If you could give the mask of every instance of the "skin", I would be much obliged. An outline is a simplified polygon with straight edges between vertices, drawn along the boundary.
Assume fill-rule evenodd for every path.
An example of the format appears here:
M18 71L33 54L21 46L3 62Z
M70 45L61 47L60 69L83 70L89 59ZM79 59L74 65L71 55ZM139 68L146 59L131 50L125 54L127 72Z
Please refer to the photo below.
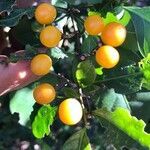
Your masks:
M0 96L1 96L11 91L19 89L24 87L33 82L41 77L40 75L40 77L33 74L30 69L30 61L19 61L16 63L7 63L9 64L5 63L8 62L8 57L4 55L0 55L0 84ZM23 53L23 51L20 51L16 53Z

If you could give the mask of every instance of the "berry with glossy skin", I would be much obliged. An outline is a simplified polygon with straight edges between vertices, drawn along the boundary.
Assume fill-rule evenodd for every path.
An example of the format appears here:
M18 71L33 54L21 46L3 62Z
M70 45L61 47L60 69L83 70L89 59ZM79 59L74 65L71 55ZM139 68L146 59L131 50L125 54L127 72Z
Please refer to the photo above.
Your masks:
M50 69L52 66L52 61L50 57L48 55L44 54L39 54L35 56L31 61L31 66L30 64L31 70L34 74L39 76L43 75L47 75L45 74L49 73Z
M97 35L101 33L103 31L104 27L104 23L101 17L97 15L95 15L87 17L84 23L85 30L86 30L88 34L93 35Z
M112 68L118 64L120 56L119 55L118 51L114 48L111 46L106 45L101 47L96 51L96 62L104 68Z
M117 47L121 45L122 45L125 40L126 36L126 28L121 24L115 22L111 22L113 23L108 23L110 24L106 25L101 35L101 38L104 44L114 46L112 47Z
M57 28L53 26L48 26L46 27L41 31L40 36L40 40L43 45L49 48L56 47L60 41L61 39L61 35L62 35L58 28Z
M38 23L39 22L41 24L48 24L52 23L55 19L57 14L56 8L50 4L48 3L44 3L40 4L36 9L35 12L35 17Z
M36 102L39 104L44 105L42 104L47 104L51 102L55 99L56 95L56 92L53 86L47 83L42 83L44 84L39 85L35 88L33 92L33 96Z
M73 98L70 98L65 100L60 104L58 112L59 114L59 118L64 124L69 125L74 125L76 124L82 119L83 113L81 105L78 100L77 100Z

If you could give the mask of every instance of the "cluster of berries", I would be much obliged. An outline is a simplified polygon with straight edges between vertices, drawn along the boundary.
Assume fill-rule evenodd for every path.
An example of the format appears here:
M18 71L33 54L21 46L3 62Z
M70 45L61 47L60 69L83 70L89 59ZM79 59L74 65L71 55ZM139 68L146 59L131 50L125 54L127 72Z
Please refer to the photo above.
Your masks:
M84 25L86 32L90 35L96 35L100 36L102 41L105 45L101 46L96 52L96 62L104 68L112 68L118 64L119 60L119 56L120 58L118 51L113 47L117 47L119 46L125 41L126 35L126 30L124 26L119 23L113 22L106 25L104 23L102 18L98 15L94 15L86 18ZM57 27L50 25L55 19L57 15L57 12L55 7L48 3L42 3L36 8L35 13L35 17L37 22L43 25L44 25L43 28L40 33L40 40L42 44L46 47L51 48L57 46L61 39L62 34ZM81 105L78 100L77 100L73 98L70 98L65 100L60 104L59 109L58 111L60 120L64 123L68 125L73 125L79 122L81 119L83 115L83 110ZM56 93L55 89L52 85L47 83L44 83L39 85L35 88L33 92L33 96L35 100L37 103L42 105L51 103L56 97ZM52 66L52 60L48 55L44 54L38 54L32 59L31 64L31 71L36 75L41 76L45 75L50 72L50 70Z
M112 22L106 25L104 23L102 18L98 15L95 15L87 17L84 23L84 25L86 32L90 35L96 35L100 36L102 41L104 45L99 48L98 49L96 52L96 62L104 68L108 68L106 69L112 68L118 64L119 60L120 57L118 51L113 47L117 47L121 45L122 45L126 38L126 28L121 24L116 22Z
M50 48L55 47L57 46L61 39L62 34L57 27L50 25L55 19L57 15L57 12L55 7L48 3L42 3L36 8L35 13L35 18L37 22L43 25L44 25L43 28L40 33L40 40L42 44L46 47ZM65 100L59 105L59 109L58 112L60 120L65 124L69 125L73 125L77 123L81 120L83 113L81 105L78 100L74 99L75 98L70 98ZM35 88L33 92L33 96L35 100L38 104L43 105L51 103L56 97L56 91L54 87L51 84L47 83L42 83ZM30 66L31 70L34 74L38 76L42 76L47 74L49 73L52 66L52 60L48 55L44 54L38 54L31 60L31 64Z

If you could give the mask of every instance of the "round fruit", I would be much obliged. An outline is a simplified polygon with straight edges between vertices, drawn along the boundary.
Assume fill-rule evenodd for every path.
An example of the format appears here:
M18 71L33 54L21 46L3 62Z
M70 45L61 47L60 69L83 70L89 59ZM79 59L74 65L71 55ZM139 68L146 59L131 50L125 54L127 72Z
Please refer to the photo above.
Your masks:
M35 56L31 61L31 66L30 64L31 70L35 75L40 75L38 76L43 75L47 75L45 74L49 73L50 69L52 66L52 61L50 57L48 55L44 54L39 54Z
M81 120L83 113L81 105L78 100L77 100L73 98L70 98L65 100L60 104L59 109L58 111L60 120L65 124L70 125L74 125L76 124Z
M101 47L96 51L96 62L104 68L109 68L107 69L112 68L119 62L119 56L120 58L118 51L114 48L111 46L106 45Z
M104 27L104 23L101 17L97 15L95 15L87 17L84 23L85 30L86 30L88 34L93 35L97 35L101 33L103 31Z
M50 4L46 3L43 3L41 4L36 8L35 13L35 17L37 21L41 24L47 24L52 23L55 19L57 14L56 9L55 7Z
M61 32L56 27L52 26L48 26L46 27L41 31L40 36L40 40L43 45L49 48L56 47L61 39Z
M53 86L47 83L42 83L44 84L39 85L35 88L33 92L33 96L35 100L38 104L47 104L51 102L55 99L56 94L55 90Z
M106 25L101 35L101 38L104 44L113 46L114 47L120 46L125 41L126 35L126 28L122 25L118 23L114 22L111 23L107 24L109 25Z

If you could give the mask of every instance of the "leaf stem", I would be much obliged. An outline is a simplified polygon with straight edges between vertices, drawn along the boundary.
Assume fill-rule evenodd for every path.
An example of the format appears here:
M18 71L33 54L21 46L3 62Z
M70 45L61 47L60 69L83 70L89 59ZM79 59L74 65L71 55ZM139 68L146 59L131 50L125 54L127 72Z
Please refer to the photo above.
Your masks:
M77 88L77 85L73 82L68 79L61 74L59 72L58 74L54 72L51 72L51 74L55 75L59 78L64 80L65 82L66 80L66 84L68 84L73 88Z
M139 72L135 73L124 75L119 76L110 78L108 79L97 81L93 83L101 83L110 81L114 80L121 79L133 76L142 75L142 72Z
M86 115L86 111L83 100L83 95L82 88L79 88L80 99L81 105L83 109L83 118L85 126L87 126L87 120Z

